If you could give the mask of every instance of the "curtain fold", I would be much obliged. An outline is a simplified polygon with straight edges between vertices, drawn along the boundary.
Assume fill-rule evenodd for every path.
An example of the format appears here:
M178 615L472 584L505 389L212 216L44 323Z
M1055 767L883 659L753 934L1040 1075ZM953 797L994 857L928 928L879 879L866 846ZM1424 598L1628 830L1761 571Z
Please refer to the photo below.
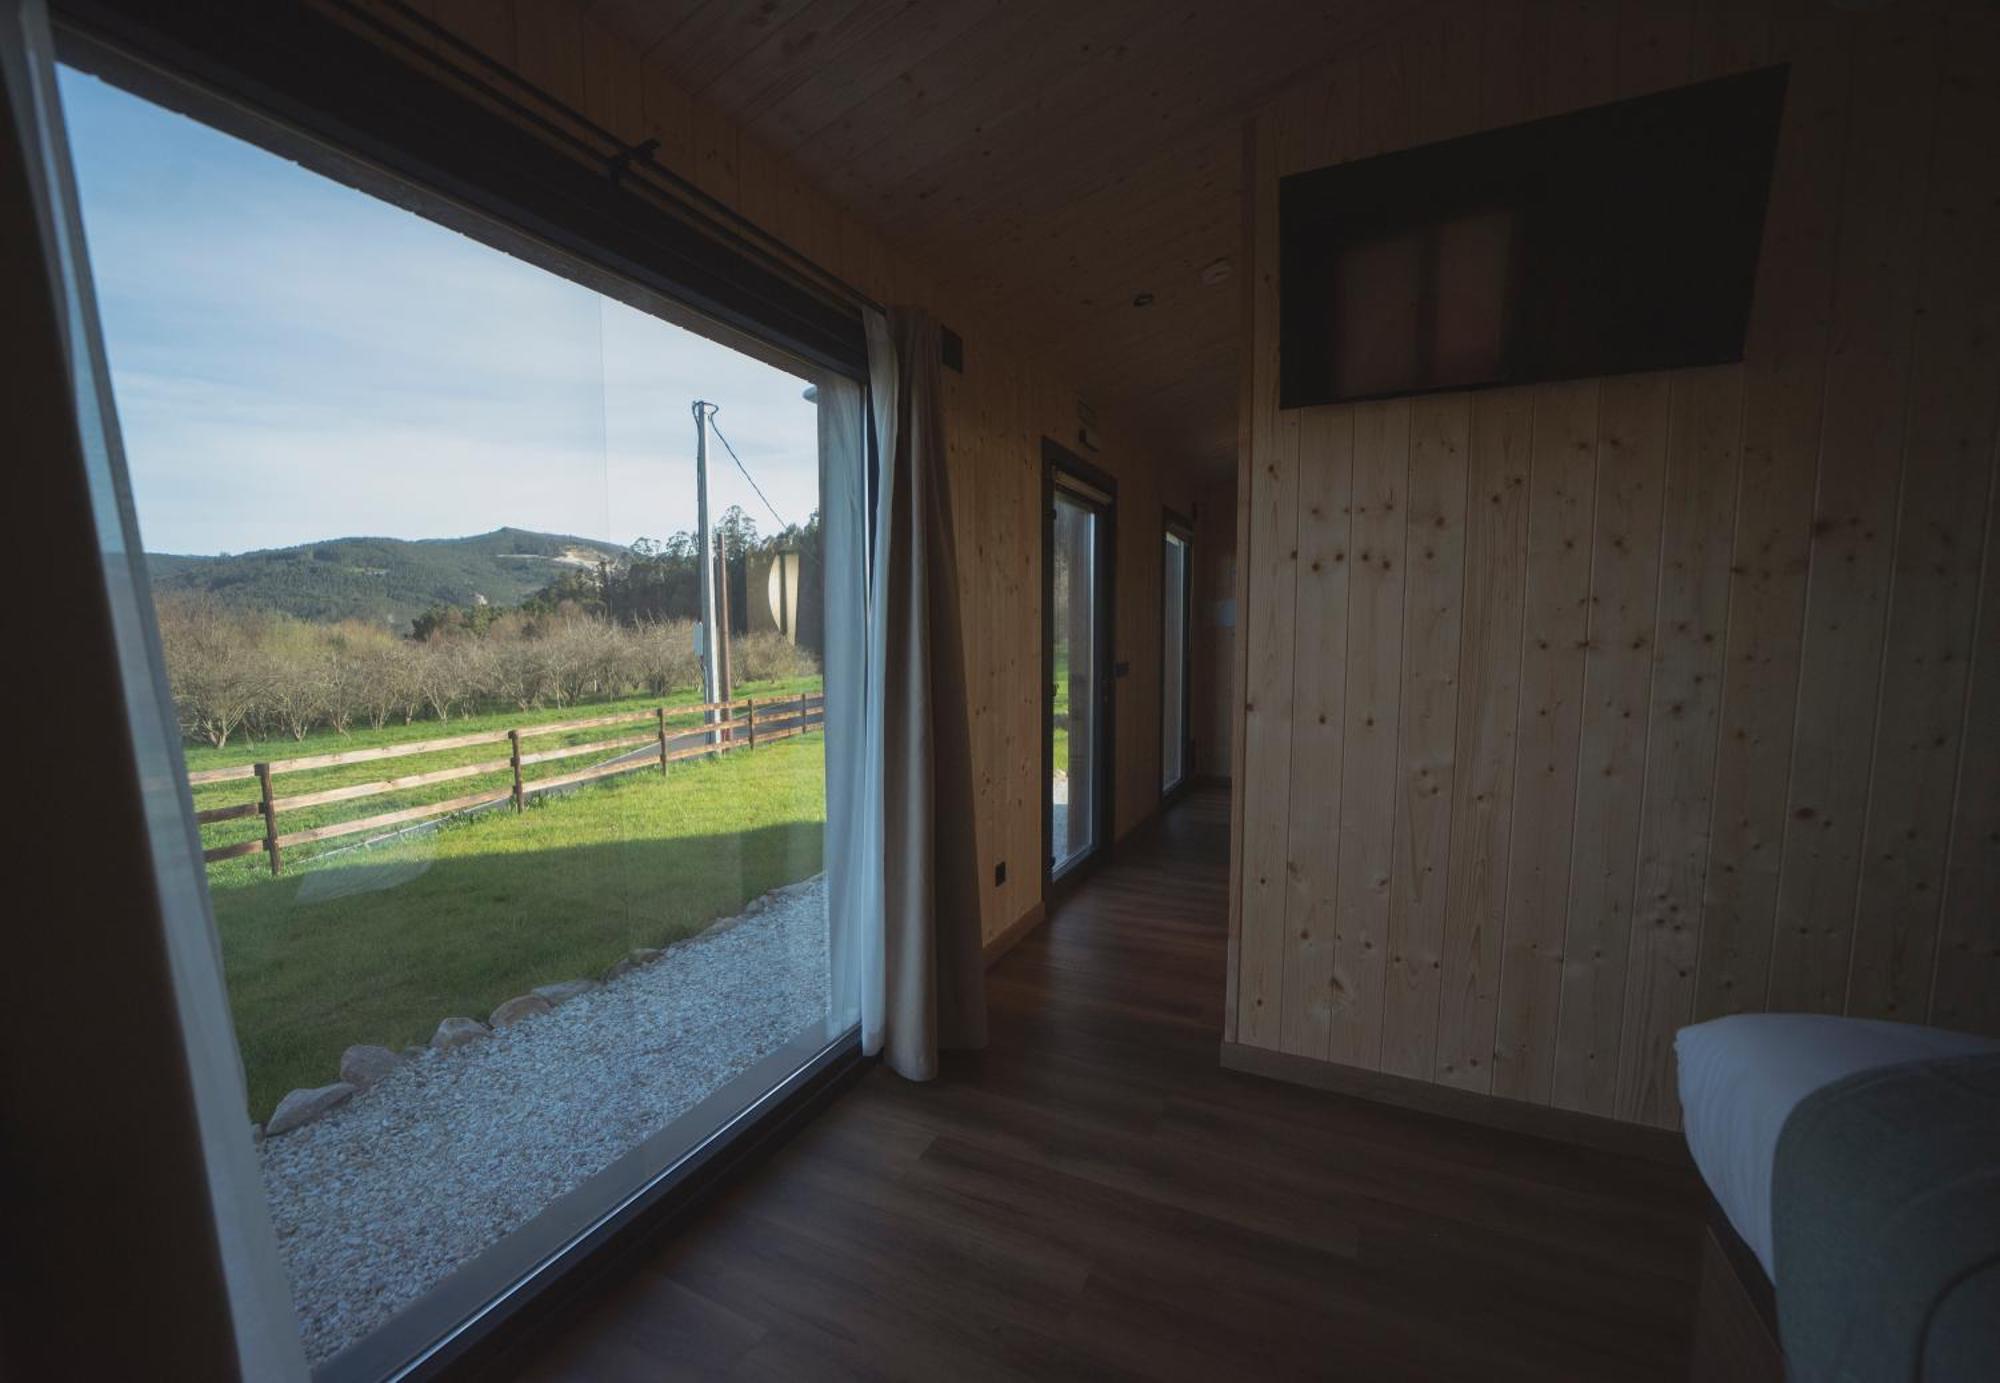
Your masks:
M827 872L830 977L829 1040L858 1025L866 1052L880 1051L882 925L880 775L881 726L870 588L872 512L865 387L841 376L826 376L816 382L821 466L827 813L825 855Z
M982 1046L986 1032L969 718L958 593L958 568L945 452L938 324L924 312L896 308L886 317L869 314L871 394L880 464L871 591L880 719L883 959L877 1035L891 1069L915 1081L935 1077L940 1049ZM864 1045L871 1030L864 1004Z

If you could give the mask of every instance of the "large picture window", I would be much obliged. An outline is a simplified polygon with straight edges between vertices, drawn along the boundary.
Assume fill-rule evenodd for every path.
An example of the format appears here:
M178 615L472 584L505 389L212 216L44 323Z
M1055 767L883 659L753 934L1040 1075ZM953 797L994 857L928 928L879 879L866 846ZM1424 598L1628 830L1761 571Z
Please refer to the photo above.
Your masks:
M607 297L595 273L505 252L512 232L472 233L420 216L421 189L385 201L82 72L63 70L60 87L129 480L247 1098L245 1108L308 1359L327 1378L393 1373L850 1036L853 1006L833 991L827 872L829 707L861 693L841 677L836 622L860 617L827 591L856 585L855 494L859 385L637 289Z

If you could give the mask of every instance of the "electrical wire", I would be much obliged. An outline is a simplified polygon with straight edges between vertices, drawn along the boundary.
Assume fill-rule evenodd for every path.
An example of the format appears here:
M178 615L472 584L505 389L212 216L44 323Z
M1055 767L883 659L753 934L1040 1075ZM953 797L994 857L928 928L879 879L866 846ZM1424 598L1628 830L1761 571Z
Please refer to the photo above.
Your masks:
M732 446L715 421L716 409L709 414L709 426L723 445L740 472L783 530L788 530L792 527L778 512L737 455Z

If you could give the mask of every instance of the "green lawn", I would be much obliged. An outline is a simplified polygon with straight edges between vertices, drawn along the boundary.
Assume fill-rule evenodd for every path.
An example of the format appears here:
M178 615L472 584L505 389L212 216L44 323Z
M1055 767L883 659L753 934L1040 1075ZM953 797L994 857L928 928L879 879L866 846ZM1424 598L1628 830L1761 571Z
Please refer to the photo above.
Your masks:
M499 1002L540 984L595 975L634 946L660 946L737 912L746 900L820 870L824 813L823 737L817 733L715 758L676 763L669 778L643 771L530 802L527 812L492 811L377 847L331 856L270 878L259 857L210 869L211 885L232 1009L248 1078L252 1118L264 1118L286 1090L335 1080L340 1052L351 1043L422 1044L445 1016L485 1017ZM415 760L428 768L443 755ZM569 715L606 713L596 706Z
M1067 650L1059 650L1055 658L1050 715L1052 730L1051 758L1053 774L1059 777L1067 777L1069 760L1070 690Z

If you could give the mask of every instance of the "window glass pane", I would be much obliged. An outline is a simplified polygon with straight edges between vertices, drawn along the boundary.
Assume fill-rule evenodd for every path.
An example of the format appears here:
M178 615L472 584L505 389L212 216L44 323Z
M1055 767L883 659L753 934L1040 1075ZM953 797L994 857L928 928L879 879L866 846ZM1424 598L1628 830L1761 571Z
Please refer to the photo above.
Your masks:
M76 72L62 84L124 441L208 877L264 1181L310 1359L356 1375L391 1368L561 1245L831 1041L823 835L826 816L819 420L810 381ZM708 540L704 545L697 458L705 455Z
M1165 534L1163 552L1162 668L1163 686L1162 713L1162 788L1168 790L1178 785L1186 773L1187 639L1186 616L1188 605L1188 545L1185 539L1171 532Z
M1053 866L1057 871L1095 845L1097 650L1096 546L1100 519L1091 509L1058 491L1054 501L1052 570L1054 622L1052 630L1054 674L1050 705L1052 748L1051 796Z

